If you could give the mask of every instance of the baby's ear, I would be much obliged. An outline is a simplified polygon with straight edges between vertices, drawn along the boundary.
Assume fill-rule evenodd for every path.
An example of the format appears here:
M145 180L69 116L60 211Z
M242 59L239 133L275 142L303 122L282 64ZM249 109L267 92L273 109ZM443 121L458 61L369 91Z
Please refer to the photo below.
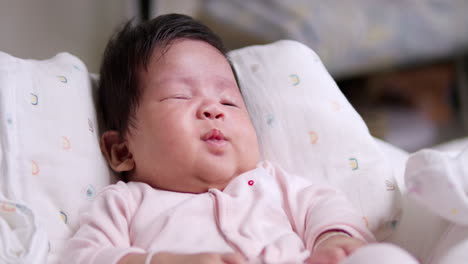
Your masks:
M127 143L120 135L119 132L112 130L103 133L100 144L101 150L107 160L109 165L114 171L118 172L131 171L135 165L133 157L128 148Z

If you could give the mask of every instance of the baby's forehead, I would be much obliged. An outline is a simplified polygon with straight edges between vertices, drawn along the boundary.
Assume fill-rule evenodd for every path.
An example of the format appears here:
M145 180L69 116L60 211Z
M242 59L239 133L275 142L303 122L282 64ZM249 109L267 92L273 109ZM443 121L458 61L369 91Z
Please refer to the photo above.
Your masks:
M225 78L212 78L208 80L200 80L199 78L188 76L171 75L153 82L148 82L142 85L144 90L142 92L151 97L152 96L165 95L173 93L197 95L198 94L214 94L218 95L227 94L240 94L240 90L235 80L229 80Z
M176 70L172 71L163 70L161 71L155 70L146 72L140 75L140 80L141 87L157 87L161 89L169 89L177 87L188 87L213 88L219 92L232 89L235 90L240 90L237 81L232 71L230 74L205 74L199 75L188 72L180 71Z
M140 71L139 80L141 87L163 87L180 84L191 86L195 85L199 82L203 82L215 85L218 89L233 88L238 89L237 80L232 66L227 57L223 53L204 41L200 41L184 39L179 39L167 44L156 46L152 52L151 57L147 63Z
M161 85L176 84L183 84L189 86L199 85L202 82L208 82L214 86L218 90L223 90L227 88L235 88L236 84L235 80L221 76L209 76L207 81L205 78L197 76L172 74L174 75L169 75L163 76L157 80L157 84Z

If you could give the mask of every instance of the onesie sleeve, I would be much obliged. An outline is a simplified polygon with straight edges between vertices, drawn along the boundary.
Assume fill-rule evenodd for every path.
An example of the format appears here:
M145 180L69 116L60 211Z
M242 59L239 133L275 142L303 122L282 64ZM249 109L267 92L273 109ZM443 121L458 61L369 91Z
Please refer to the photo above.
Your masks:
M264 162L263 166L268 172L274 176L283 194L283 205L293 227L295 231L305 243L306 248L312 251L316 240L322 233L333 230L339 230L349 234L353 237L369 242L375 241L374 237L361 217L347 198L341 191L329 185L317 184L312 183L304 178L289 174L268 162Z
M115 185L106 188L96 197L88 211L81 216L80 223L80 227L77 232L66 245L65 253L62 260L65 263L112 263L116 263L124 256L130 253L145 253L143 249L130 246L129 226L136 206L133 198L125 183L120 182Z

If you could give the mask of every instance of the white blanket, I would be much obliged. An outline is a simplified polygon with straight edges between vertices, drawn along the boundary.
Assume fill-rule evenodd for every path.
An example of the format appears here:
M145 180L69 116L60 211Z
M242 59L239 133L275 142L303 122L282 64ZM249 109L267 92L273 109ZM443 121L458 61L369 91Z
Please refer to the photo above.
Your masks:
M425 263L438 264L448 264L467 263L468 257L468 147L463 150L454 152L444 152L433 150L423 150L411 155L407 163L405 178L406 185L409 196L429 210L434 216L446 220L448 224L441 237L439 237L435 247L431 252L431 255L426 257ZM427 230L427 232L432 232L432 230Z
M21 264L27 264L46 263L47 254L49 249L48 246L48 241L45 232L42 230L37 228L34 215L30 209L23 205L9 201L5 199L0 199L0 263Z

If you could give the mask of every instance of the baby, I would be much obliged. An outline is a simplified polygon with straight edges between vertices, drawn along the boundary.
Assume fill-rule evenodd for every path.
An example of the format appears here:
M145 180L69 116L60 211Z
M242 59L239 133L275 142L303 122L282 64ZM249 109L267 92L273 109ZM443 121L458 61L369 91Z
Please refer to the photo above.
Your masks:
M106 130L101 137L101 148L111 168L122 176L124 180L104 189L94 200L89 211L81 218L81 226L67 246L66 259L67 263L230 263L339 263L354 252L358 253L371 246L356 250L375 239L342 193L330 187L309 183L304 179L290 175L268 161L260 161L259 149L256 135L233 72L220 39L204 25L185 15L170 14L133 26L129 23L108 43L101 70L99 101ZM374 257L370 263L383 263ZM351 263L365 263L358 260Z

